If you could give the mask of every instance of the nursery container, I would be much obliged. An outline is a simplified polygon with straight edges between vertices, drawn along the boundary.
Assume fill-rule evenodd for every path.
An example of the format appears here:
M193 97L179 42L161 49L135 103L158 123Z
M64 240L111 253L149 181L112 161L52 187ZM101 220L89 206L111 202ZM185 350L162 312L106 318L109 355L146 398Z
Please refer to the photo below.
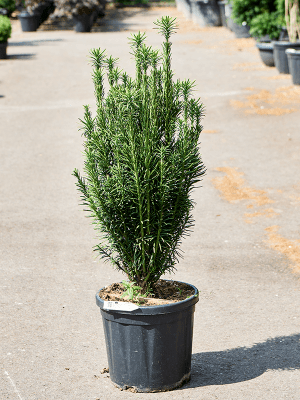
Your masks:
M296 43L291 42L279 41L274 41L273 43L274 55L274 59L275 65L279 72L285 74L289 74L289 68L286 50L291 48L292 49L296 49L294 50L300 49L300 42L294 42Z
M226 0L224 1L219 1L218 3L220 10L220 12L221 22L223 26L227 27L226 14L225 8L226 8L227 1Z
M107 309L103 300L96 294L96 302L100 309L102 316L105 335L110 377L113 383L120 388L124 389L131 388L138 392L150 392L170 390L180 386L190 379L193 327L193 321L195 305L198 301L198 291L194 286L190 285L194 290L194 295L184 301L158 306L140 307L133 311L115 310Z
M300 85L300 52L299 50L291 49L286 49L286 54L288 58L288 62L289 70L292 76L292 80L294 85Z
M196 23L201 27L220 26L221 24L221 19L220 8L217 0L191 0L192 14L192 20Z
M19 14L18 18L20 19L22 31L25 32L35 31L38 29L40 21L40 15L39 13L35 13L31 14L26 11L23 11Z
M7 46L8 42L6 41L2 41L4 42L0 42L0 59L6 59L7 57Z
M259 50L260 55L261 59L266 66L272 67L276 64L274 64L273 50L273 45L272 43L268 43L265 42L261 43L257 43L256 46Z
M228 4L225 4L225 12L227 24L227 27L233 32L234 32L236 37L239 38L247 38L251 37L250 32L250 28L247 24L241 25L235 23L232 17L232 6L230 3L226 3Z

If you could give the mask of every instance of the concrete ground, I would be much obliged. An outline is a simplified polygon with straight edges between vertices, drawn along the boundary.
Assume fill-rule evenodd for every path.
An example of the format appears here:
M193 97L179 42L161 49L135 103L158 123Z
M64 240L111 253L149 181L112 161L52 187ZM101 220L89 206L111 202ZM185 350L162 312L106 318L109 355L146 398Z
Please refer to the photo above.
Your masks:
M252 39L236 39L232 33L224 28L199 29L173 8L149 9L122 9L110 20L107 16L93 34L76 34L71 30L42 30L32 33L22 33L16 21L8 48L8 60L0 60L0 110L1 254L0 263L1 311L0 340L1 352L0 398L14 400L179 399L208 400L258 399L271 400L296 400L300 398L300 235L299 224L300 202L300 89L291 85L291 76L280 76L274 68L263 67ZM192 370L192 381L176 391L152 394L137 394L119 391L101 370L108 365L100 314L94 298L96 291L105 285L123 279L122 275L95 258L92 247L96 242L95 234L81 207L72 172L75 167L82 167L82 139L78 130L84 103L95 107L88 54L91 48L100 47L121 60L120 67L133 74L134 66L130 58L127 37L131 31L146 30L149 44L159 46L162 40L152 29L152 21L166 14L179 16L180 30L173 38L173 67L177 77L196 80L195 96L200 96L206 108L201 150L208 171L202 186L193 193L196 203L194 232L184 243L185 256L172 278L195 284L201 292L195 315Z

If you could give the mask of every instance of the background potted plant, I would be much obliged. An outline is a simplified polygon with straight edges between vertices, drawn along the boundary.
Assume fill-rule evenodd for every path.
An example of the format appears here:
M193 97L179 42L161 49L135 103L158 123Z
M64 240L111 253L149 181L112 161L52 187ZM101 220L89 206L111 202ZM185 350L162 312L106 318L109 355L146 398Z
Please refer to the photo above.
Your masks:
M7 16L1 15L0 16L0 59L4 59L7 58L7 46L8 40L11 36L11 31L12 29L10 20Z
M16 6L15 0L0 0L0 15L5 15L9 17L10 17L13 11L15 10Z
M106 57L105 52L95 48L91 53L94 70L93 77L97 106L96 117L92 116L89 107L85 105L85 114L82 127L85 140L84 178L74 169L83 204L88 208L96 227L101 232L100 243L94 248L100 255L128 277L128 282L113 284L97 293L96 300L102 314L106 341L110 378L117 386L142 392L168 390L175 388L190 378L193 318L195 304L198 300L198 291L194 286L178 282L161 280L163 274L174 270L180 251L179 247L183 237L189 233L193 224L192 211L194 204L190 196L192 190L205 173L198 146L203 108L202 102L191 97L193 81L173 81L173 73L171 69L171 48L170 35L176 31L175 18L163 17L154 23L164 38L161 53L145 45L146 35L140 33L131 36L131 48L136 64L136 78L132 79L116 67L116 59ZM106 71L109 84L109 92L104 97L104 79ZM169 303L168 298L182 300ZM159 305L150 305L157 300Z
M36 11L37 8L41 2L42 1L36 0L24 0L25 8L19 15L18 18L20 19L22 31L27 32L36 31L38 28L40 24L40 19L41 17L40 12Z
M192 20L200 26L202 27L217 26L221 26L221 17L220 8L217 0L191 0Z
M300 21L299 0L290 1L292 0L286 2L287 28L291 41L296 41L297 37L300 38ZM290 48L286 50L286 54L288 58L288 62L289 70L292 76L292 80L294 84L300 85L300 51L298 50Z
M229 8L231 8L231 18L228 18L228 27L235 33L236 37L251 37L250 33L251 21L257 16L265 12L271 13L276 11L276 3L272 0L230 0L229 4Z
M290 73L289 68L288 60L286 52L287 49L293 49L295 50L300 49L300 42L297 41L297 35L299 38L299 34L300 30L299 27L300 23L299 8L299 0L285 0L285 17L286 25L288 33L289 41L273 41L274 53L274 57L275 65L279 72L286 74Z
M271 12L269 11L265 11L258 15L253 18L250 22L250 33L253 37L257 39L256 45L259 50L262 61L268 66L274 66L273 45L272 40L278 41L280 37L282 31L282 27L284 20L284 15L281 10L280 4L282 4L282 0L277 0L276 5L276 11Z
M90 32L94 22L98 15L104 15L106 0L55 0L55 4L58 11L61 15L67 14L73 18L75 31L78 32Z

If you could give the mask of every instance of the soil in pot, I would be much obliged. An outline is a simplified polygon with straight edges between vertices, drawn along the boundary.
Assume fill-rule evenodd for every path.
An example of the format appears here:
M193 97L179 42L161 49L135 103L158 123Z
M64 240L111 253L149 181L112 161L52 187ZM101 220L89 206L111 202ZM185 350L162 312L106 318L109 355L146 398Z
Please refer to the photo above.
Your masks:
M121 389L125 389L136 392L157 392L175 389L190 379L191 367L193 320L195 305L198 300L198 291L194 286L179 282L171 282L160 280L154 292L160 305L143 304L130 311L126 310L126 305L122 310L107 307L115 302L103 300L100 296L112 296L102 289L96 297L96 301L101 311L105 335L110 377L113 383ZM121 296L123 289L117 283L110 287L116 296ZM168 296L168 305L164 302ZM131 304L124 301L124 305ZM181 296L186 300L180 300Z
M193 22L197 23L200 27L204 27L221 26L221 19L220 8L217 0L191 0L192 10L192 18Z
M292 80L294 85L300 85L300 52L299 50L297 51L293 49L287 49L286 52L288 59L289 70L292 76Z
M194 288L187 284L182 282L164 280L159 279L154 286L152 295L148 297L138 299L137 302L143 306L149 306L167 304L176 303L174 302L182 301L186 299L194 294ZM125 297L121 297L124 293L126 289L122 283L114 283L104 288L98 293L100 298L106 301L120 301L126 302L129 300Z
M274 62L273 51L273 47L272 43L257 43L256 46L259 50L260 55L261 59L266 66L272 67L275 65Z
M279 73L288 74L290 73L289 68L288 61L286 53L286 50L291 48L292 49L299 50L300 48L300 42L292 43L293 42L278 41L274 41L273 44L273 49L274 59L275 65L279 72Z
M7 41L2 41L4 42L0 42L0 59L6 59L7 57L7 43L8 45Z

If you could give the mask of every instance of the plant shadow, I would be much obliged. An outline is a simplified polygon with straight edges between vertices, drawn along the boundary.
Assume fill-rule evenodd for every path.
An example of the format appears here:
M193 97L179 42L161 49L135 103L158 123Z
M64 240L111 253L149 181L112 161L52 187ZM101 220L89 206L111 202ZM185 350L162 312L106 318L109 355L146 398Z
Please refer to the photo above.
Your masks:
M126 19L137 16L145 12L148 7L144 6L139 6L137 5L133 7L116 8L118 7L106 8L104 17L98 17L94 23L91 32L108 32L127 31L138 30L138 27L135 28L134 23L125 21ZM74 30L74 24L72 19L66 17L62 17L54 20L49 19L40 26L39 31L60 30Z
M11 55L7 55L7 59L11 60L15 59L19 59L28 60L35 58L36 55L34 54L15 54Z
M49 41L50 43L63 41L63 39L40 39L38 40L31 40L19 42L13 42L9 41L8 44L10 46L36 46L42 44L48 44Z
M191 381L178 390L183 390L189 388L216 385L224 385L247 381L255 378L261 375L268 370L293 370L300 369L300 334L295 334L290 336L282 336L269 339L264 342L256 344L251 347L240 347L223 351L199 353L193 354L192 359L192 374Z

